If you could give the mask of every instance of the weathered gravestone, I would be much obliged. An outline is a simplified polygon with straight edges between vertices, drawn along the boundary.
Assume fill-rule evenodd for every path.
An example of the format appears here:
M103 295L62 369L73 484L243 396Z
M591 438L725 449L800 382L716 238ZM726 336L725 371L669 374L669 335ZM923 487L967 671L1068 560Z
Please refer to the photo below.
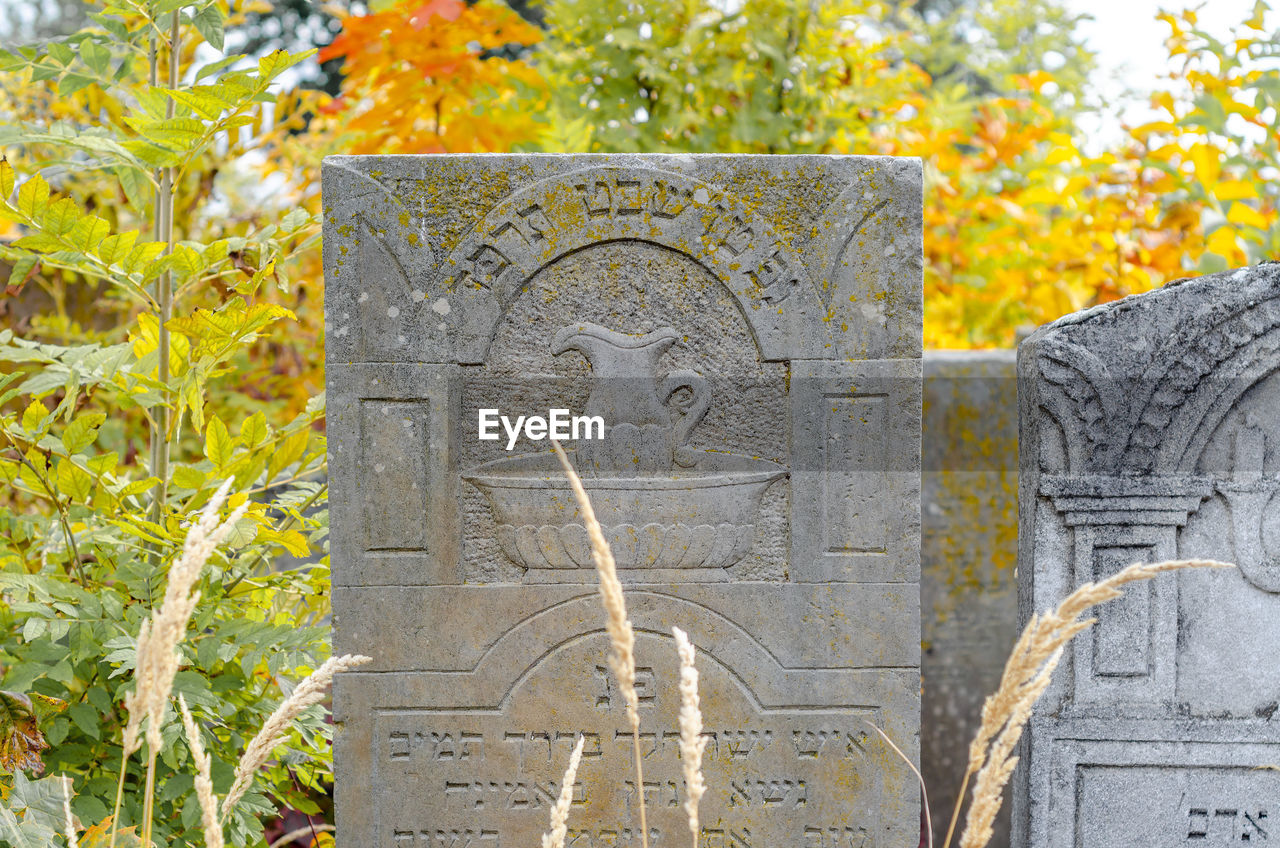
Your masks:
M1020 593L1022 614L1054 606L1071 588L1139 561L1203 557L1237 562L1240 570L1203 569L1162 575L1099 609L1097 626L1077 637L1032 723L1015 785L1015 845L1035 848L1258 845L1274 837L1280 813L1280 725L1273 721L1280 702L1280 514L1274 501L1280 479L1280 268L1270 265L1189 280L1063 319L1035 333L1020 349L1021 463Z
M670 626L686 628L699 648L707 746L702 843L707 848L863 848L916 845L919 795L908 770L866 724L875 722L913 756L918 746L919 628L919 458L922 254L919 161L840 157L488 155L328 159L324 170L327 341L335 649L370 654L374 662L336 685L336 816L342 845L411 848L525 848L538 843L576 735L587 735L567 837L572 848L619 848L640 845L628 728L607 666L603 616L581 518L546 441L478 438L484 416L542 415L557 407L605 419L604 439L568 441L615 551L635 625L650 846L687 844L676 734L676 660Z
M1017 598L1015 574L1017 551L1017 413L1015 351L1009 350L929 351L924 356L922 459L922 555L921 570L922 642L921 767L933 809L935 845L941 846L968 755L968 745L980 725L982 702L998 685L1005 662L1017 636ZM1008 848L1010 811L1006 804L997 818L991 848Z

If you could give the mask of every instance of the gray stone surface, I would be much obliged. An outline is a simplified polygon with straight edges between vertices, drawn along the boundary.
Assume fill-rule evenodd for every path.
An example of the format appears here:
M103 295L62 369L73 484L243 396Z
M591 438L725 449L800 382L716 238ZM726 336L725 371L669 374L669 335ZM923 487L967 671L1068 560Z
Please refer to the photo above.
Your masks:
M921 603L922 607L922 680L921 765L934 815L935 844L941 846L967 757L968 744L979 726L982 702L995 688L1017 633L1018 616L1015 571L1017 552L1017 408L1015 352L1011 350L929 351L924 356ZM1008 847L1010 814L1007 804L998 816L991 848Z
M576 733L588 734L567 843L575 848L638 846L626 724L606 667L604 624L578 512L544 442L522 438L514 448L476 437L480 410L546 415L555 406L606 418L605 439L571 444L617 555L636 629L648 821L654 848L685 844L675 718L678 702L672 624L687 629L700 650L707 749L702 844L708 848L861 848L917 844L919 797L911 774L864 722L876 722L914 758L919 744L919 466L922 249L919 161L845 157L487 155L326 159L324 171L327 347L335 649L370 654L374 662L335 684L337 824L344 846L491 848L537 845Z
M1100 609L1098 625L1077 638L1032 721L1015 784L1015 845L1043 848L1148 844L1212 846L1266 841L1279 816L1274 765L1280 761L1280 728L1274 720L1280 698L1280 603L1276 574L1279 513L1271 505L1280 484L1280 266L1268 265L1185 281L1063 319L1033 334L1020 348L1018 369L1021 424L1020 601L1022 616L1052 606L1073 587L1137 561L1204 556L1238 562L1241 570L1203 570L1164 575Z

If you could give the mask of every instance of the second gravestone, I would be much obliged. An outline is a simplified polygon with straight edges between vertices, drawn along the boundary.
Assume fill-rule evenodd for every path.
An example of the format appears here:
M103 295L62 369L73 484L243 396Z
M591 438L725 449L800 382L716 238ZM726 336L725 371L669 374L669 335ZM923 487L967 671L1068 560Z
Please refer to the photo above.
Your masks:
M687 845L677 734L677 662L670 627L686 628L700 651L706 752L701 844L709 848L905 848L919 841L919 796L911 773L868 726L875 723L913 757L918 747L921 278L921 174L919 161L853 157L543 156L329 158L324 171L327 341L335 649L370 655L374 662L336 685L336 812L341 844L395 848L527 848L538 843L576 736L587 738L566 839L571 848L640 846L636 802L643 791L652 847ZM633 784L630 735L605 658L608 646L585 529L545 436L561 426L615 552L635 627L645 784Z
M1021 410L1020 606L1024 616L1053 607L1076 586L1108 576L1136 561L1207 558L1238 563L1238 569L1197 569L1159 575L1097 609L1098 624L1075 638L1031 722L1015 782L1014 845L1023 848L1126 848L1134 844L1204 848L1265 844L1280 818L1280 721L1280 510L1280 265L1268 265L1184 281L1063 319L1033 334L1019 350L1019 399Z

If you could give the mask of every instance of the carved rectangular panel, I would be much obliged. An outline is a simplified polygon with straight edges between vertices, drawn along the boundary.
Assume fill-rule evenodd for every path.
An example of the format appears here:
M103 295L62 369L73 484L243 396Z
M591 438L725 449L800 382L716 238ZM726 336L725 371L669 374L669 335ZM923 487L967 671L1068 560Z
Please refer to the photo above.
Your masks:
M1156 600L1153 585L1144 582L1133 586L1120 597L1102 607L1097 613L1098 622L1093 631L1093 670L1095 675L1111 677L1139 677L1151 674L1153 609ZM1115 545L1093 548L1093 581L1100 581L1112 576L1134 562L1153 561L1154 545Z
M335 585L426 585L457 582L457 511L456 484L446 465L457 404L457 375L446 367L383 363L330 366L330 387L327 400L330 455L331 523L345 530L332 536L331 549Z
M1212 742L1206 725L1188 725L1179 741L1149 725L1132 725L1133 735L1162 737L1137 740L1084 739L1055 741L1050 784L1059 800L1025 837L1046 848L1068 848L1074 844L1100 848L1128 848L1139 836L1142 843L1175 848L1246 848L1269 844L1275 836L1275 823L1280 816L1280 774L1264 766L1280 753L1274 733L1259 739Z
M795 580L871 582L915 581L919 572L919 492L920 363L869 361L841 363L823 362L794 362L791 386L793 472L792 529L792 572Z
M830 406L830 412L824 410L822 438L823 459L825 554L885 554L888 542L887 511L890 505L883 495L889 488L889 469L885 467L889 440L889 398L888 394L870 395L825 394L823 400Z
M427 515L430 483L427 472L429 446L426 439L431 427L429 404L424 401L400 401L372 398L360 400L360 474L365 481L363 526L365 537L365 550L389 553L417 551L426 553L428 536Z

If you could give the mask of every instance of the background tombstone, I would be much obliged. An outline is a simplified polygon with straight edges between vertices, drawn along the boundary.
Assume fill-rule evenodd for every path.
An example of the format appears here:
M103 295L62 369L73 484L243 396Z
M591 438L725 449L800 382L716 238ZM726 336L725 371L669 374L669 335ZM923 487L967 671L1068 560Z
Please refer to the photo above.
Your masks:
M934 815L935 845L941 846L968 755L968 745L981 722L981 708L986 696L997 688L1004 664L1017 636L1018 617L1016 584L1018 455L1015 350L928 351L924 354L921 603L922 646L921 765ZM997 817L991 848L1008 848L1010 812L1007 804Z
M568 839L575 848L638 846L627 730L604 659L603 616L575 508L543 442L522 441L512 452L475 436L480 408L523 414L594 408L615 417L606 441L575 450L617 554L635 624L651 845L686 844L674 719L678 702L672 624L688 629L699 650L708 745L702 843L709 848L861 848L916 845L920 806L913 776L864 723L875 722L915 757L919 698L919 459L922 253L919 161L846 157L491 155L329 158L324 171L327 342L335 650L368 653L374 661L335 688L337 822L344 845L472 848L537 845L576 733L588 734Z
M1052 606L1075 585L1110 574L1134 561L1198 556L1235 561L1241 570L1200 570L1160 576L1099 609L1098 624L1078 637L1032 722L1015 786L1015 846L1108 848L1143 843L1195 846L1253 845L1270 838L1280 814L1280 729L1273 720L1280 698L1279 513L1272 504L1280 483L1280 266L1269 265L1190 280L1062 319L1035 333L1020 349L1021 463L1021 614Z

